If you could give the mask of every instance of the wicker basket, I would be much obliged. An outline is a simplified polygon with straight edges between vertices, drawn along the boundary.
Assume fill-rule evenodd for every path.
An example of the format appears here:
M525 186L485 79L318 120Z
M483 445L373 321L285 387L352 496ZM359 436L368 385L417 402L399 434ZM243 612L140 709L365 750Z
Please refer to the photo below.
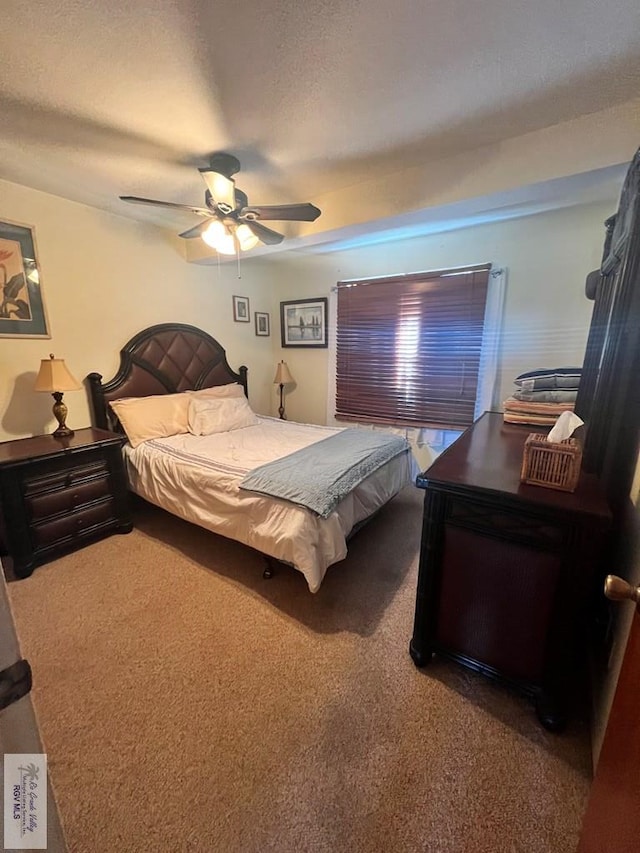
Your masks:
M530 434L525 441L522 467L521 472L521 482L569 492L573 492L577 485L579 477L582 457L582 447L575 438L569 438L559 443L549 443L544 434Z

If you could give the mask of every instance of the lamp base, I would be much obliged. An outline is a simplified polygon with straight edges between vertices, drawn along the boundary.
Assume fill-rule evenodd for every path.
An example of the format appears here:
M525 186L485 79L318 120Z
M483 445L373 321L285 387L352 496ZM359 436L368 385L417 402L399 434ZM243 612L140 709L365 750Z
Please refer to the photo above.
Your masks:
M280 419L286 420L284 405L283 397L283 393L284 385L280 384L279 386L280 390L280 405L278 410Z
M58 439L63 438L72 437L74 434L74 430L71 429L66 426L59 427L52 433L53 437Z
M54 397L55 402L53 406L53 413L59 425L52 434L57 439L70 437L74 435L74 431L66 426L66 418L68 411L66 404L63 401L63 392L55 392L51 395Z

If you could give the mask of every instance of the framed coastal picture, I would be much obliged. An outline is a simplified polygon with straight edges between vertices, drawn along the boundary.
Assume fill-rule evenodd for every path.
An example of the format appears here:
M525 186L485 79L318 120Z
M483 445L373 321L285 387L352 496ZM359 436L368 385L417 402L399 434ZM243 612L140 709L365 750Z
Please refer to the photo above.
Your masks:
M255 333L258 336L270 336L270 318L269 313L254 311Z
M49 333L33 227L22 224L0 221L0 286L1 290L0 315L0 337L49 338Z
M280 303L281 313L281 342L283 347L328 347L327 324L327 298L317 298L288 301Z
M249 299L246 297L233 295L233 318L235 322L250 322Z

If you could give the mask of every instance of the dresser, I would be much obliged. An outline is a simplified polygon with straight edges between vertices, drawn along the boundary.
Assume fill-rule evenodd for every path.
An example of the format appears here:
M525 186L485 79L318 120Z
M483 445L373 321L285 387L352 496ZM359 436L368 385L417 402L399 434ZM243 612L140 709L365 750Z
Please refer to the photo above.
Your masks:
M126 533L132 529L132 524L127 483L121 452L124 437L105 430L89 428L77 430L72 437L60 439L47 435L0 443L0 473L1 531L3 551L12 558L14 574L20 578L28 577L35 567L95 540L114 533Z
M564 727L576 673L584 664L591 605L595 596L610 517L603 490L596 478L582 473L576 492L570 493L519 483L525 438L536 428L505 424L501 413L485 413L416 480L425 493L423 523L413 636L409 650L416 665L425 667L436 653L514 687L534 701L540 722L553 731Z

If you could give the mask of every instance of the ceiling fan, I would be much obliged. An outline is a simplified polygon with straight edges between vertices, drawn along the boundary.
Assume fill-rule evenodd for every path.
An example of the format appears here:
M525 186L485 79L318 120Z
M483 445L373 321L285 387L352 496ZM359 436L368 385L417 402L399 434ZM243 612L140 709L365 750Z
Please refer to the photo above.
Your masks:
M119 196L122 201L133 203L188 211L205 218L202 222L178 235L186 239L200 237L220 254L235 254L239 250L249 250L261 242L267 245L279 244L284 239L283 235L263 225L262 221L276 220L283 221L315 221L321 213L320 209L310 203L271 205L249 205L247 195L236 187L232 176L240 170L240 161L234 156L223 151L211 155L209 167L198 168L207 186L205 193L205 207L201 207L130 196Z

